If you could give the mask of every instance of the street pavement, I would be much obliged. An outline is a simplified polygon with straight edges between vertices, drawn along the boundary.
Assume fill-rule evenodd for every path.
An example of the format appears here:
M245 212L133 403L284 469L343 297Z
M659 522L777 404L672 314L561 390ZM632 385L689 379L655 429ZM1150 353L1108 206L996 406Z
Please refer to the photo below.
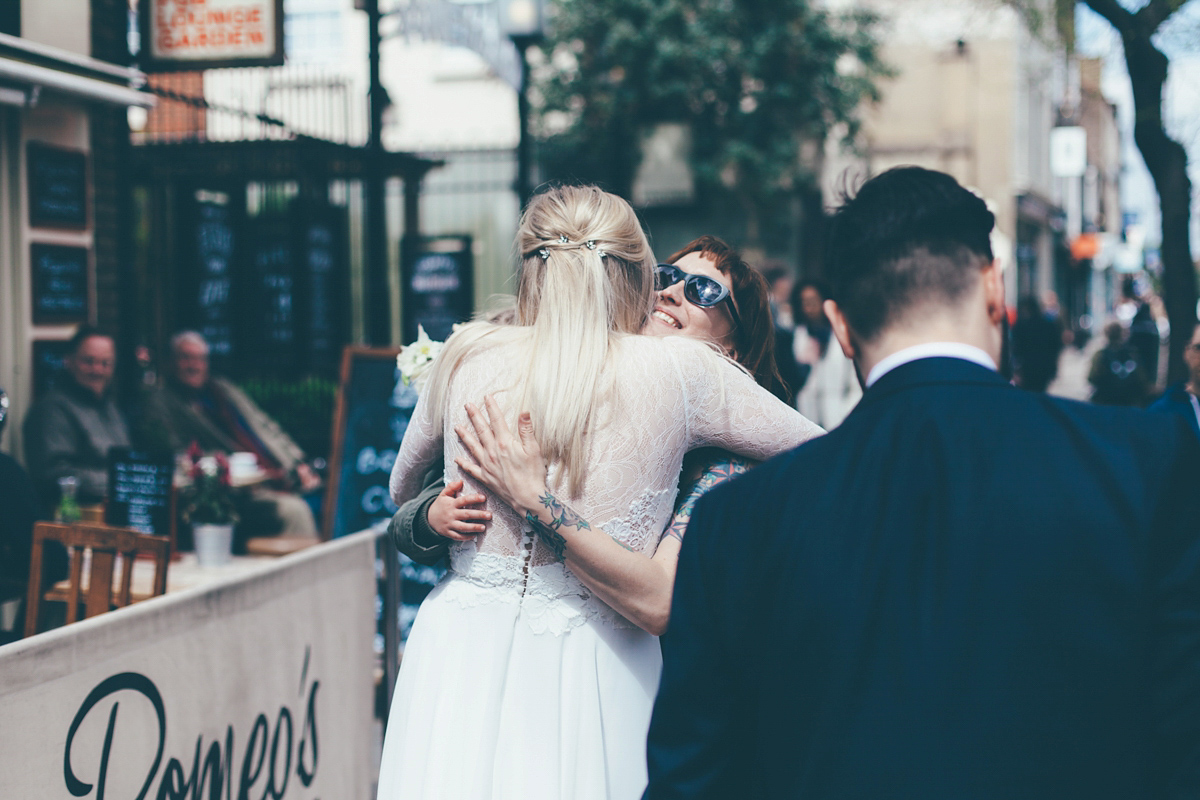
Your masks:
M1093 336L1085 347L1081 350L1072 345L1065 346L1060 354L1057 377L1048 388L1047 392L1052 395L1083 401L1088 400L1092 392L1092 388L1087 379L1093 357L1103 346L1104 341L1102 336Z

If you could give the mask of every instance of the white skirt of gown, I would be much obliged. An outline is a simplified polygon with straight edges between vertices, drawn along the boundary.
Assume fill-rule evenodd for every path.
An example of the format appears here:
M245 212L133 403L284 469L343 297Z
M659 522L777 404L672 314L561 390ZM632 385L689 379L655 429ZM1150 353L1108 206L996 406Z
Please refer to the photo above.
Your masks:
M455 547L453 569L422 603L407 643L388 720L379 779L378 800L637 800L646 786L645 742L661 669L659 639L631 625L593 595L561 564L531 567L526 582L521 558L473 553L474 545Z

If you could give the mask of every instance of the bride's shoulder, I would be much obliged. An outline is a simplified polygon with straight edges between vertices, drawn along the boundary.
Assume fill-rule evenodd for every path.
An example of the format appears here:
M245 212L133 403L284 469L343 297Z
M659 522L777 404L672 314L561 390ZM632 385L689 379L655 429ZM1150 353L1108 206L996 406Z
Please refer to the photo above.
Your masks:
M643 335L632 335L624 338L619 346L616 364L619 372L629 375L639 375L643 373L654 376L657 382L668 376L678 376L690 383L697 374L708 376L718 375L727 369L737 370L718 348L709 343L681 335L664 337Z

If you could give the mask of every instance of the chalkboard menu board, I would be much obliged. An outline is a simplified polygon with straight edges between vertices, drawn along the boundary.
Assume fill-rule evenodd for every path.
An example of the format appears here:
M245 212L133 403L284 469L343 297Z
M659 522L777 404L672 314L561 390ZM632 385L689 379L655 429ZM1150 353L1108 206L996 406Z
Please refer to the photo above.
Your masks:
M390 473L417 399L416 390L403 384L396 366L397 350L349 346L343 353L341 382L335 410L328 486L324 502L324 537L333 538L357 532L389 519L396 510L388 489ZM398 554L390 546L384 549L400 558L402 580L401 635L406 637L420 603L444 573L444 569L423 567Z
M334 377L337 373L342 346L348 338L347 317L349 277L344 252L345 211L331 206L308 208L298 216L299 228L295 241L300 249L296 279L296 311L298 343L302 369L311 374Z
M105 522L110 525L133 528L146 533L173 537L174 509L173 496L174 456L170 451L158 452L140 451L127 448L112 448L108 454L108 496L105 506Z
M210 360L215 368L223 370L232 354L234 337L233 324L234 311L232 285L235 235L228 195L218 192L200 191L195 194L195 227L192 242L198 282L194 287L195 328L206 338L210 348Z
M470 236L442 236L438 237L406 237L403 244L403 342L416 340L418 324L435 340L444 341L452 332L453 324L469 320L474 308L472 240Z
M87 226L87 182L86 157L83 153L56 148L36 143L29 143L27 149L27 164L30 224L35 227L55 227L82 228Z
M288 216L259 217L253 221L247 236L248 298L253 314L247 321L248 345L244 354L259 372L288 375L295 371L298 359L297 324L295 301L296 248L293 241L294 226Z
M79 322L87 319L89 301L88 254L87 248L33 243L30 251L33 324L49 324Z

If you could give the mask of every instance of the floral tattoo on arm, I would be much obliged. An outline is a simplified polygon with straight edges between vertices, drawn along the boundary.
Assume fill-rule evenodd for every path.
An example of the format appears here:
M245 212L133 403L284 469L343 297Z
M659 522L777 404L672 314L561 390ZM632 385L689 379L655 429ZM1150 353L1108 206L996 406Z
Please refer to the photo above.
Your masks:
M578 530L591 530L590 524L548 492L538 498L540 502L550 513L551 523L544 522L538 515L531 511L526 511L526 519L541 540L554 554L559 561L563 560L566 548L566 541L558 531L564 527L572 527Z
M726 482L750 469L750 463L736 457L732 457L727 460L718 461L707 469L681 502L666 532L666 536L682 541L683 536L692 515L696 503L701 496L717 485Z

